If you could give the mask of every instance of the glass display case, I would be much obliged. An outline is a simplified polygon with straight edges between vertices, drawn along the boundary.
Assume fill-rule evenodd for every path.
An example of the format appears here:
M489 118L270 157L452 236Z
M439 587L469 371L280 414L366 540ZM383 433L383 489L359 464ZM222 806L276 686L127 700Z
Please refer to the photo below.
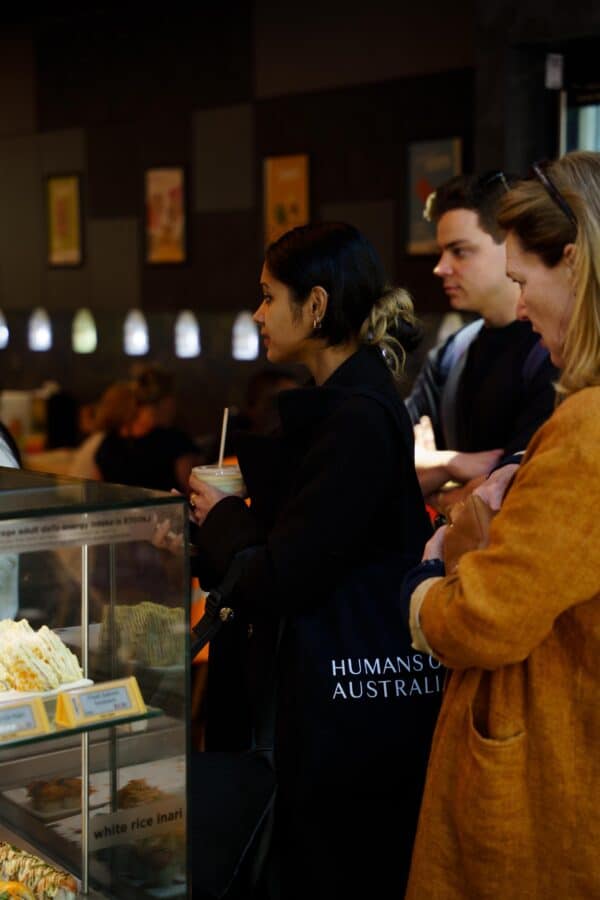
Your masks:
M179 495L0 467L0 879L24 881L36 897L160 898L190 897L186 828L189 751L189 574L185 499ZM29 854L49 865L46 869Z

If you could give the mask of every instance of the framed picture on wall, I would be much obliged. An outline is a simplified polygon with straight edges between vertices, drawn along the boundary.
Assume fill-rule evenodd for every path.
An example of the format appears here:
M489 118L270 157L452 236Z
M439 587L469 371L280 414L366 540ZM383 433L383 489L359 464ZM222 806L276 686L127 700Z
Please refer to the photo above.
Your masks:
M408 196L409 220L407 248L408 254L433 254L438 250L435 236L435 226L423 217L424 206L428 196L437 187L453 176L462 173L462 142L459 137L439 140L431 140L411 143L408 147Z
M266 157L264 161L264 240L266 246L286 231L299 225L307 224L309 220L309 159L307 154Z
M148 168L145 173L144 189L145 211L145 262L149 264L178 264L186 262L185 174L182 166L169 167Z
M46 180L47 236L47 263L53 267L79 267L83 261L82 223L81 208L81 183L79 174L49 175Z

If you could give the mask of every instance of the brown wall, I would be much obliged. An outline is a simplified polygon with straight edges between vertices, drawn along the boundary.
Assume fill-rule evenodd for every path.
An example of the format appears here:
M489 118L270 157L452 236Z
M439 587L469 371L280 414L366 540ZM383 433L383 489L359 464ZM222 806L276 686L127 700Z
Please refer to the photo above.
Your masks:
M545 52L562 49L579 58L573 39L600 34L598 5L576 0L566 10L537 0L470 0L451 5L441 0L418 6L380 0L307 0L295 6L267 0L169 6L158 12L123 2L117 9L97 4L74 13L40 12L28 18L12 11L0 13L0 300L14 335L9 348L0 351L0 387L35 387L48 378L71 384L83 400L99 393L108 381L125 373L131 362L121 351L122 318L130 306L141 306L151 318L151 356L175 368L185 394L185 413L197 433L212 428L224 403L238 400L252 364L234 363L228 354L230 329L235 311L255 306L262 248L262 160L270 154L305 152L310 156L312 217L344 217L363 228L379 250L392 277L412 290L417 308L433 329L447 304L431 273L433 258L406 255L406 154L409 141L455 136L463 138L464 167L522 169L532 157L555 153L556 95L542 87ZM148 267L143 260L143 175L145 167L164 164L186 167L190 258L182 267ZM85 251L83 266L67 272L46 266L44 178L56 172L78 172L82 175ZM172 354L171 323L178 308L196 309L203 328L204 354L197 361L177 361ZM68 344L72 312L87 305L99 316L101 345L92 358L72 357ZM25 315L41 303L55 316L56 349L46 354L31 354L23 345Z
M126 309L138 305L150 316L151 356L174 368L181 386L184 416L196 434L212 428L224 404L239 401L248 372L265 362L238 363L230 359L230 330L235 312L255 306L262 253L262 160L267 155L302 152L310 154L312 218L343 216L366 230L387 264L389 276L409 286L422 313L444 309L444 298L430 273L431 259L406 256L406 153L408 141L457 135L463 138L467 167L472 159L473 22L469 3L457 16L436 0L428 16L377 0L366 9L362 4L308 2L292 18L277 4L259 0L255 3L205 4L190 11L176 3L146 19L124 3L117 14L101 7L73 14L48 13L0 27L0 96L11 97L0 122L0 191L5 207L0 214L0 303L11 329L11 344L0 355L0 384L7 388L34 387L51 378L71 387L81 399L91 399L112 379L126 374L132 362L121 351L121 326ZM185 265L149 267L143 261L143 176L145 168L164 164L183 165L187 181L188 259ZM66 271L46 267L44 178L59 172L78 172L82 175L85 255L82 267ZM203 328L203 355L199 360L177 361L172 352L172 325L177 309L194 308ZM98 317L100 348L90 357L74 356L69 347L71 313L88 305ZM26 317L37 304L47 307L54 319L55 348L47 353L32 353L25 348Z

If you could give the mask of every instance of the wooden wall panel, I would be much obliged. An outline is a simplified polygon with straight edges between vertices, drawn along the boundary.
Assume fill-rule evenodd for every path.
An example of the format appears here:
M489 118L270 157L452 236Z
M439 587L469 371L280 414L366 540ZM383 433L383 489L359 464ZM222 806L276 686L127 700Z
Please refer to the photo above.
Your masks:
M39 304L43 295L46 264L45 215L43 199L43 188L37 139L35 135L26 135L21 137L0 140L0 196L2 200L0 219L0 306L4 308L23 308Z
M251 103L212 109L204 109L193 112L193 161L194 183L191 187L194 212L209 212L219 210L241 210L252 209L256 203L254 176L254 111Z
M56 173L83 173L87 168L86 145L86 132L80 128L73 128L63 130L47 132L41 132L38 137L39 147L39 158L41 171L44 175Z
M320 216L321 220L342 221L354 225L362 231L370 241L379 255L387 276L392 281L396 280L396 269L394 235L394 227L395 205L392 200L369 203L323 204L320 209Z
M88 232L88 256L89 278L85 295L89 299L85 302L80 298L79 306L87 305L94 310L103 310L116 309L125 311L132 307L141 306L141 245L140 222L137 217L126 219L93 219L89 221Z
M4 26L0 34L0 137L20 135L33 132L37 126L35 100L36 73L35 68L35 53L31 30L25 27L10 27Z
M357 0L305 0L298 4L282 4L274 0L256 0L256 96L262 98L351 86L358 83L381 82L418 74L425 74L473 65L475 55L475 0L451 4L443 0L431 0L426 4L392 2L388 0L372 0L368 3Z

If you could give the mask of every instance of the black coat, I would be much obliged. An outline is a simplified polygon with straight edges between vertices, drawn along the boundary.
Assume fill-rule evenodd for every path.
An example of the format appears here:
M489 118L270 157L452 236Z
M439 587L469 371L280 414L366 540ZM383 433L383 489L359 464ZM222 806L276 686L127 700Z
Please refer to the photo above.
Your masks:
M273 641L281 616L286 623L279 651L276 756L280 786L277 836L284 844L283 900L298 896L329 899L374 896L391 882L400 897L408 861L437 699L429 706L425 741L418 738L405 760L395 757L387 747L369 745L369 735L331 727L325 711L305 702L310 676L306 669L307 654L328 640L333 610L356 601L376 618L378 597L400 585L404 572L418 561L431 529L414 469L412 425L384 361L376 350L364 347L337 369L323 386L298 389L280 394L281 434L269 438L246 435L237 451L252 503L250 509L233 496L214 506L196 537L202 587L209 588L221 579L237 549L253 545L258 547L239 580L233 604L238 613L237 628L223 630L210 648L207 746L241 746L246 740L253 699L273 658ZM386 812L397 820L391 832L381 825ZM360 393L361 387L377 394L384 402Z
M456 348L476 326L475 322L465 326L429 352L405 402L412 420L416 424L424 414L431 418L438 449L454 449L466 452L503 448L506 455L524 450L533 434L551 414L555 406L555 393L553 385L559 374L550 359L547 349L540 346L539 337L532 329L531 323L517 320L501 327L482 327L461 352Z

